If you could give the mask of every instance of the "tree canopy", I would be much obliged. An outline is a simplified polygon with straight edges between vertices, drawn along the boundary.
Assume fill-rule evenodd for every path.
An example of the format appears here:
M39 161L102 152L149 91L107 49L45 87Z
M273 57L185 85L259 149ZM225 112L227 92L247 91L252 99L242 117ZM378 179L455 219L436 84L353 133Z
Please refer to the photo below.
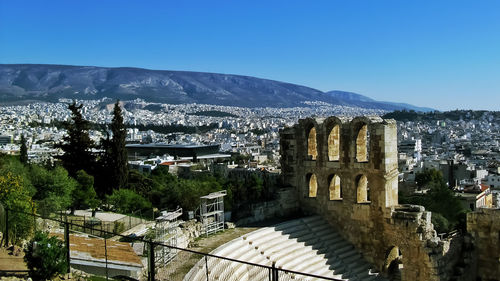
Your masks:
M94 189L94 178L83 170L77 171L76 180L77 184L71 195L72 199L72 211L76 209L82 208L84 209L88 208L92 208L92 209L96 208L99 202L96 197L96 193Z
M72 202L72 193L76 186L76 181L68 175L68 173L64 168L59 166L51 170L48 170L40 166L33 166L30 168L31 182L36 190L34 197L34 199L37 203L40 213L45 216L58 211L65 210L71 206Z
M5 174L0 174L0 203L4 206L2 207L15 211L13 212L9 212L9 233L11 238L14 243L26 238L32 233L32 217L24 213L33 213L35 206L32 200L30 192L26 187L22 177L18 175L14 175L10 171Z
M118 188L122 188L126 186L128 173L128 159L127 152L125 147L126 135L126 130L123 123L123 118L121 108L119 104L119 100L117 100L114 106L112 123L111 124L112 137L110 150L111 154L110 159L112 160L111 173L111 177L114 185Z
M400 196L399 198L401 203L415 204L424 206L428 211L432 211L432 221L438 231L443 232L447 232L453 229L464 228L465 215L467 211L463 206L459 199L452 190L448 188L440 172L434 169L430 169L416 175L417 184L420 186L424 186L429 188L428 192L421 196Z
M28 163L28 158L27 147L26 140L23 134L22 136L21 134L20 156L20 158L19 158L21 163L26 164Z
M82 170L87 170L87 171L95 166L95 157L91 151L95 146L94 142L91 140L89 135L90 123L84 119L80 111L83 106L83 104L77 105L75 101L67 107L71 112L71 121L67 122L64 122L64 126L68 134L63 137L63 142L56 145L56 147L61 148L65 153L59 157L63 165L72 177L76 176L77 171ZM92 173L94 171L88 171Z

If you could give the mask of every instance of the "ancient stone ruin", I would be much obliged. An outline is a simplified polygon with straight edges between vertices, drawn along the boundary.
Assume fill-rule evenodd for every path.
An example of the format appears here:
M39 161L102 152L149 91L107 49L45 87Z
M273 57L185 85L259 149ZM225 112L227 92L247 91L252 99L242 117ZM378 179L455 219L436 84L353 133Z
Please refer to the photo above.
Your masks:
M468 236L457 235L442 239L438 237L431 222L431 214L421 206L398 204L398 171L396 122L378 117L357 117L352 119L339 117L301 119L295 126L281 130L281 164L284 183L296 192L297 206L303 214L319 214L333 226L350 242L384 275L391 279L412 280L475 280L476 272L475 257L481 253L473 253L473 247ZM475 216L477 224L487 220L482 217ZM495 237L481 240L485 242L495 238L498 246L498 230ZM497 268L488 274L494 274L500 272ZM482 233L471 229L477 236ZM498 250L496 263L498 267Z

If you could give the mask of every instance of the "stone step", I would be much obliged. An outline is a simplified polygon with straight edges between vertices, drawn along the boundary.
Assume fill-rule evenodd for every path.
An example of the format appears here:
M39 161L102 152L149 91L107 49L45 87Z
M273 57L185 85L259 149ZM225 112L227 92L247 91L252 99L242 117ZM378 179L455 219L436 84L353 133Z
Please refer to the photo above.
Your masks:
M324 220L318 216L312 216L287 222L271 227L263 228L232 241L211 252L217 255L221 253L228 257L248 262L270 266L276 261L276 267L305 273L351 281L365 281L386 280L376 274L370 273L370 266L359 252ZM269 279L269 269L235 262L220 261L209 259L209 266L214 280L249 280L264 281ZM185 281L204 280L205 276L204 262L193 267L192 271L197 273L189 273L186 277ZM293 275L280 272L281 280L292 280ZM318 280L314 278L296 275L294 280Z

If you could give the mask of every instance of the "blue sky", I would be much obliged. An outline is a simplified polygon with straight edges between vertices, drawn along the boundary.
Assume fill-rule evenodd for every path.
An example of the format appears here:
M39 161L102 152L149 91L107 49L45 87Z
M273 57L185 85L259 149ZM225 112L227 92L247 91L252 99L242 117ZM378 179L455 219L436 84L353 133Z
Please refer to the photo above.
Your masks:
M477 109L500 110L500 1L387 1L383 0L349 1L271 1L232 1L214 0L194 1L184 0L140 1L82 0L46 1L0 0L0 63L39 63L107 66L130 66L154 69L185 70L248 75L299 84L326 91L335 89L356 92L378 100L403 102L445 110L456 109Z

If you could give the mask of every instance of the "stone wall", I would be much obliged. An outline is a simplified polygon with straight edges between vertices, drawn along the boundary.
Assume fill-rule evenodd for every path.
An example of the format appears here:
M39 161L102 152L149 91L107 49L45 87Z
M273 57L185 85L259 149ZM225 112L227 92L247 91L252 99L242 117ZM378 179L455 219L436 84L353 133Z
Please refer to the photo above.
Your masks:
M469 213L467 216L467 230L472 236L475 248L475 258L477 262L477 274L481 281L487 281L500 280L500 209L479 209L475 212Z
M250 215L238 220L236 223L238 225L244 225L267 220L278 218L283 218L288 217L296 213L298 209L298 203L296 199L296 192L292 189L280 189L277 193L277 199L275 200L253 204L250 209L251 213Z
M291 128L286 128L281 131L281 162L284 185L295 190L301 211L306 214L318 214L322 216L364 254L365 258L378 268L384 274L388 274L389 264L394 260L393 253L400 253L396 260L402 263L401 280L449 280L453 274L457 257L457 252L461 252L462 243L455 239L442 240L438 238L431 222L431 213L420 206L398 205L398 171L396 122L392 120L384 120L379 117L357 117L353 119L330 117L328 118L311 118L300 120L298 124ZM329 147L335 144L339 147Z

